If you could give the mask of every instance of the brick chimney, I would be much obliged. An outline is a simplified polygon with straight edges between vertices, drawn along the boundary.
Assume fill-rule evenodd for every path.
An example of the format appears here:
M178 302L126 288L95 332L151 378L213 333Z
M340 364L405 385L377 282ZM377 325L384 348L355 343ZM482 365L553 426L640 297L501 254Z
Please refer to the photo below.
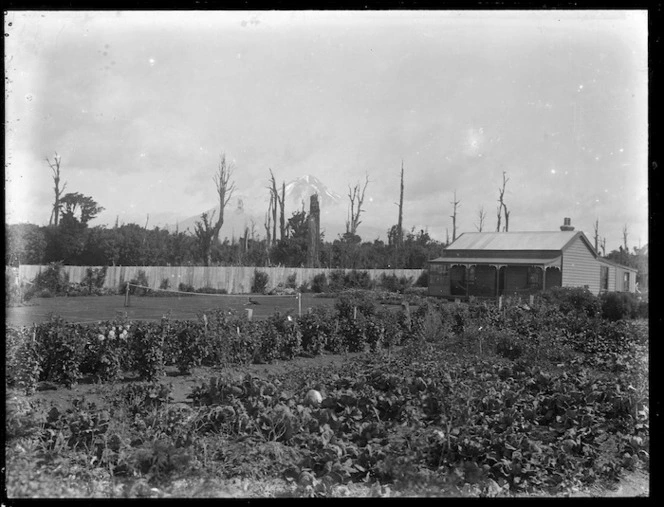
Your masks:
M574 226L571 226L571 219L567 217L564 218L564 223L560 228L561 231L572 231L574 230Z

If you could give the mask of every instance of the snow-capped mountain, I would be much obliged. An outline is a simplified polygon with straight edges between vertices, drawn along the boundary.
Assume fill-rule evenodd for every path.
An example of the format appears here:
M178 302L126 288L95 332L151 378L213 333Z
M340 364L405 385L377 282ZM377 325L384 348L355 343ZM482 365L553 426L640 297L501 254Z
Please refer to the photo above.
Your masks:
M290 218L293 212L301 210L303 201L305 211L309 212L310 196L318 193L321 212L321 227L334 235L342 231L344 223L339 217L345 218L345 203L340 195L331 190L320 180L312 175L305 175L287 183L285 187L286 202L285 207L286 218ZM251 229L253 221L256 234L264 238L265 232L264 224L269 200L269 192L265 188L263 196L239 195L233 197L224 213L224 222L220 236L229 238L233 237L237 238L243 235L245 226ZM201 221L202 210L195 215L177 221L177 229L182 232L194 233L195 223ZM212 223L216 222L219 215L219 206L205 210ZM174 231L176 227L175 222L166 226L169 231ZM280 192L281 186L277 185Z
M331 190L321 181L313 175L304 175L286 184L285 190L288 203L300 208L303 200L305 204L305 209L309 209L309 204L310 196L317 193L319 197L319 203L322 209L329 206L334 206L341 202L342 198L340 195Z

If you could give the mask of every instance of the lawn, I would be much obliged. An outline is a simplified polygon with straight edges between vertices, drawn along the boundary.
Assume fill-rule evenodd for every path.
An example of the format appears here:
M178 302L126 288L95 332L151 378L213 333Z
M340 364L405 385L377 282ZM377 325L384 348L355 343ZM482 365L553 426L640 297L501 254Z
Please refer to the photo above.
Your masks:
M271 296L271 297L243 295L221 297L212 295L181 297L144 297L132 296L128 307L124 307L125 297L120 295L107 296L90 296L39 298L32 299L23 306L11 307L6 308L6 324L13 326L27 326L48 321L51 314L57 315L70 322L95 322L101 320L110 320L120 315L126 314L129 320L158 320L167 315L174 319L195 319L199 312L212 308L228 308L242 313L247 309L252 309L252 318L263 319L277 311L290 312L295 316L298 311L298 303L295 297ZM309 307L324 306L334 306L335 298L318 298L306 292L302 297L302 311L305 312ZM250 303L250 298L255 304Z

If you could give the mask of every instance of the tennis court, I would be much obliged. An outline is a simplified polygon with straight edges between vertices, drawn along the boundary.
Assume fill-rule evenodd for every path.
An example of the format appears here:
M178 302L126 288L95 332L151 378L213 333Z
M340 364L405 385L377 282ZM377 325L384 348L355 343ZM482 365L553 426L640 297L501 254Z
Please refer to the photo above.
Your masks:
M166 315L174 319L195 319L199 313L209 309L232 309L241 313L251 308L253 319L263 319L277 311L288 312L293 315L298 315L298 299L294 296L260 296L246 295L204 295L173 297L131 296L129 306L125 307L125 295L35 298L27 302L25 306L6 308L6 324L13 326L28 326L32 324L48 321L52 313L68 321L81 323L112 319L125 314L131 320L158 320ZM301 294L301 310L305 313L308 307L333 306L337 299L332 298L317 298L312 294Z

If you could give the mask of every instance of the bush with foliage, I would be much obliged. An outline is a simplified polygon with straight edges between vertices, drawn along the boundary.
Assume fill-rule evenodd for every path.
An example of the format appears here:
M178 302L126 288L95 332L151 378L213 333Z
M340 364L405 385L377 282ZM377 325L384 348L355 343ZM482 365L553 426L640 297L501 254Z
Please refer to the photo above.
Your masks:
M89 267L86 269L86 273L81 283L82 286L87 288L88 294L96 294L100 293L100 290L103 289L107 271L107 267L105 266L99 268L95 268Z
M290 288L295 289L298 287L297 282L297 273L293 273L287 276L286 284L285 284L287 288Z
M80 366L83 358L86 344L86 337L82 332L86 331L86 327L75 324L69 324L60 317L54 315L50 321L35 326L35 337L39 346L42 362L41 380L59 383L69 387L77 383L81 376Z
M58 295L63 295L67 293L69 286L69 275L63 268L62 262L54 262L49 264L45 270L40 272L35 278L24 293L24 299L28 300L34 297L50 297Z
M383 273L380 277L379 286L384 289L391 292L404 293L405 290L412 286L413 281L412 277L400 276L400 277L395 274L390 275Z
M428 288L429 273L427 269L424 269L418 278L415 282L415 287L421 287Z
M561 312L567 314L571 313L584 314L589 317L593 317L601 313L601 304L599 298L586 288L580 287L554 287L547 289L542 295L542 299L546 302L558 306Z
M319 273L314 276L311 285L311 290L315 293L323 293L328 291L329 287L326 273Z
M27 395L33 394L38 384L42 368L42 357L40 347L35 337L33 330L26 327L18 329L7 327L5 337L6 342L5 357L5 377L7 387L11 387L19 389Z
M356 313L360 313L365 316L369 316L375 314L377 307L376 299L371 291L353 290L345 290L339 294L338 298L335 304L335 309L337 310L339 318L346 319L352 319L356 317Z
M164 359L165 349L165 339L169 336L170 328L170 324L167 319L163 319L157 324L149 322L137 322L133 324L132 329L131 352L132 352L133 370L137 372L142 380L155 381L165 374L165 363Z
M614 321L624 319L647 318L648 314L648 303L640 300L636 294L625 292L608 292L600 296L602 316L606 319Z
M265 293L269 280L269 276L266 272L255 269L254 271L254 275L251 287L251 292L257 294L261 294Z

